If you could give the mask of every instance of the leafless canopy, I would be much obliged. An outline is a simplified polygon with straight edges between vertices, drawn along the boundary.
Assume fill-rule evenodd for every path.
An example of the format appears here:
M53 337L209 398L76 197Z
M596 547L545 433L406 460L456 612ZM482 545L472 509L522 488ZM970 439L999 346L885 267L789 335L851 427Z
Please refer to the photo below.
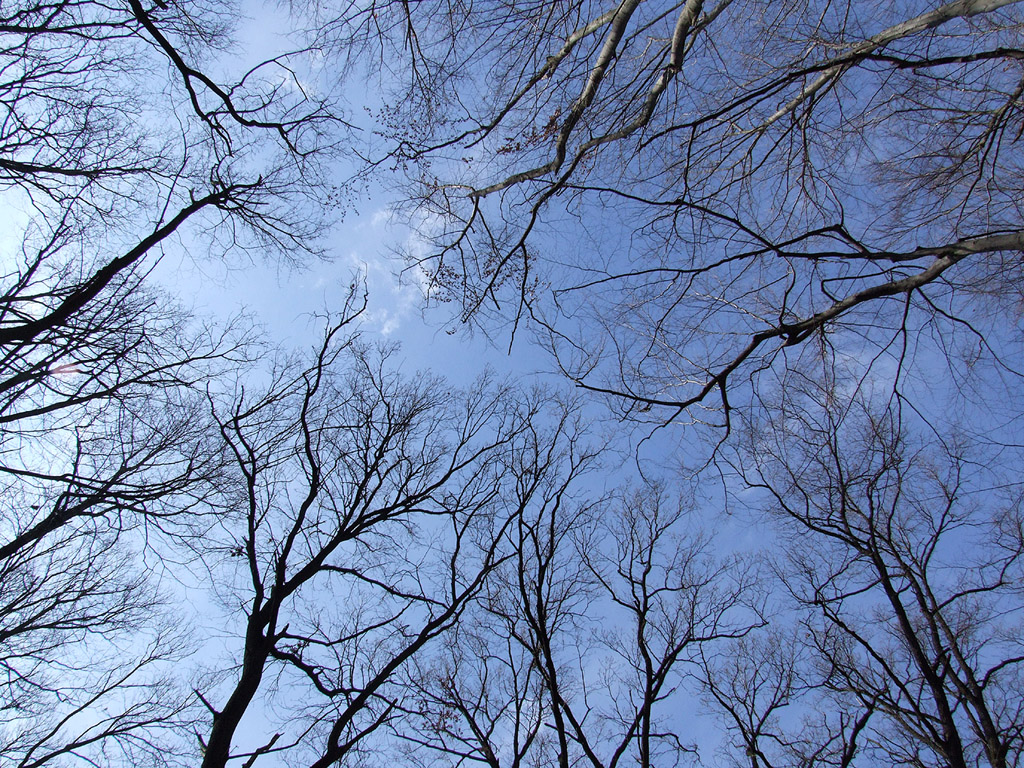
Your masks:
M189 539L205 528L194 513L215 485L222 457L210 442L205 389L250 363L259 352L244 321L214 327L190 317L177 300L160 292L147 280L161 256L185 243L213 258L248 247L287 258L313 250L313 215L289 213L321 193L319 172L332 150L327 135L338 124L326 100L317 101L291 87L298 52L257 64L235 79L217 79L215 61L228 47L236 13L221 3L13 1L0 5L0 198L3 208L0 278L0 670L0 763L16 765L171 765L195 750L187 729L194 701L174 664L187 650L186 634L168 620L156 541L161 535Z
M581 386L618 396L622 412L663 422L684 414L722 421L767 368L791 365L805 347L883 358L905 371L917 355L979 356L1013 368L1004 320L1019 317L1022 177L1017 146L1022 133L1020 7L1010 0L887 3L737 0L666 2L609 2L448 4L445 14L421 4L374 4L376 16L390 19L414 74L397 114L392 154L412 178L410 205L432 247L407 254L432 279L435 300L456 302L458 318L499 334L531 324L551 346L563 371ZM699 416L704 406L720 415Z
M986 450L968 438L936 442L930 430L889 406L837 397L834 381L805 385L790 404L750 430L748 441L738 452L743 477L751 488L764 491L764 507L783 534L775 571L794 617L793 628L707 663L709 697L725 712L736 744L752 768L783 765L1019 766L1024 750L1024 666L1022 582L1024 561L1019 455Z
M826 0L533 0L295 4L307 35L295 50L230 71L236 7L202 0L0 1L0 423L0 767L342 766L663 767L710 759L701 735L711 728L723 762L754 767L1016 768L1024 758L1024 521L1019 473L1022 165L1024 66L1021 5L1013 0L868 3ZM681 490L674 477L633 481L566 396L482 377L466 388L398 372L393 348L368 344L356 328L366 300L358 284L323 317L299 353L270 349L244 320L203 323L153 283L165 255L203 259L307 258L344 193L333 181L340 148L359 159L328 80L357 71L379 75L371 161L403 171L415 234L408 267L426 273L430 300L454 302L458 319L496 335L535 332L578 387L610 395L622 416L662 424L684 419L725 425L732 440L715 441L716 484Z

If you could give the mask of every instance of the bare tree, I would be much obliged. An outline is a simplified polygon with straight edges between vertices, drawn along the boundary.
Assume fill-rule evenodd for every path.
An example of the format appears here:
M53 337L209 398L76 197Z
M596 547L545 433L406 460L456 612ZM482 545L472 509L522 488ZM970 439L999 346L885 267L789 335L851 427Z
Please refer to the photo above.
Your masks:
M17 765L362 764L374 753L418 764L652 766L687 761L696 741L684 704L703 700L724 714L734 760L745 765L1016 766L1022 746L1019 483L1000 476L1019 417L1020 213L1021 5L1010 0L861 4L806 0L535 2L310 4L309 45L227 76L233 10L210 2L5 2L0 13L0 194L11 213L0 291L0 757ZM744 427L737 467L788 536L771 600L789 611L765 634L763 596L743 558L717 554L665 488L583 490L596 459L573 407L487 379L462 391L428 375L409 380L350 332L359 308L349 299L308 358L266 357L243 320L217 328L198 322L149 282L162 255L187 248L208 258L303 258L339 199L331 163L348 132L315 59L357 68L371 53L394 100L380 112L387 157L411 176L411 207L432 250L408 254L430 280L429 298L457 301L459 318L495 333L532 326L579 387L616 396L622 415L662 423L683 417ZM217 601L218 638L169 620L167 603L193 591ZM189 650L217 643L228 663L177 664ZM926 450L923 435L944 436L958 417L974 431Z
M168 631L156 580L170 570L160 559L168 536L194 538L210 525L199 516L224 458L211 442L206 392L220 377L262 354L246 321L226 321L218 328L191 318L176 299L147 283L158 260L170 250L188 248L216 259L233 249L258 249L268 256L289 258L314 251L313 222L321 208L305 204L331 193L320 173L339 134L329 98L312 98L297 87L302 51L271 58L228 80L210 73L230 71L215 61L230 47L236 10L218 3L10 2L0 7L0 192L4 205L0 306L0 652L5 674L0 701L0 753L14 765L158 765L187 759L195 746L186 728L196 699L180 688L186 674L173 663L189 647L181 627Z
M410 756L426 765L443 754L454 766L470 760L494 767L587 765L603 768L626 764L675 766L693 755L701 730L688 721L701 713L685 703L697 690L695 674L701 653L724 647L762 623L752 572L740 559L713 556L709 542L686 524L685 507L673 505L664 489L653 486L599 502L566 499L557 487L539 513L518 525L517 557L501 578L492 581L487 601L458 628L459 644L413 679L420 701L402 735L417 746Z
M10 765L22 767L71 764L178 765L192 750L187 734L192 698L174 669L188 650L186 635L172 627L159 594L153 588L140 559L119 541L118 533L101 524L61 528L60 533L40 538L0 562L0 666L4 681L0 697L0 750Z
M0 132L0 187L11 216L0 307L0 403L2 471L16 494L22 486L47 496L11 518L0 548L5 557L79 516L100 516L115 508L142 511L146 500L170 494L175 461L187 477L202 459L190 447L189 424L195 425L188 389L202 390L210 379L250 360L253 335L239 322L217 330L191 320L174 299L143 283L166 247L195 222L222 246L303 247L307 214L280 217L291 196L314 190L301 176L314 176L320 159L322 128L333 120L324 103L312 103L267 80L268 69L287 71L287 56L260 64L235 83L218 84L198 66L229 43L228 30L233 18L212 6L82 3L8 3L0 14L2 32L0 98L6 114ZM65 485L65 492L40 491L40 487Z
M582 387L616 396L625 415L662 422L683 416L728 422L730 406L747 402L764 369L790 366L802 348L864 349L903 370L914 360L945 352L953 359L946 379L962 375L962 358L988 360L984 369L1014 368L1001 316L1019 311L1020 167L1011 148L1021 129L1020 6L1009 0L957 0L943 4L904 2L881 7L846 2L730 0L663 3L624 0L612 2L450 4L446 13L406 3L373 3L373 18L409 62L408 92L395 101L392 155L414 180L409 203L433 247L406 254L432 280L435 300L456 302L459 317L498 335L530 323L551 346L564 372ZM723 416L700 415L692 406L713 407Z
M227 681L199 693L213 721L199 732L205 766L223 766L236 759L253 766L268 756L314 766L332 766L386 743L385 734L409 707L405 690L395 682L407 666L445 640L471 603L478 600L491 574L515 557L510 534L542 499L540 490L555 476L569 484L576 468L564 469L562 455L579 439L575 416L565 409L549 427L543 394L525 395L485 378L463 392L428 374L409 381L390 371L389 352L366 347L345 333L356 312L331 325L309 364L285 364L273 371L264 391L240 390L234 399L213 398L234 480L225 482L219 533L206 536L204 557L225 594L224 604L235 609L228 621L238 626L238 655ZM251 744L245 724L257 717L273 723L273 732Z
M435 300L456 302L458 318L496 334L533 324L565 373L581 387L616 397L621 415L661 423L678 419L746 426L742 480L770 494L796 544L778 579L803 613L804 648L791 659L751 639L743 659L709 655L704 680L708 698L726 711L745 764L1013 765L1019 763L1019 487L1013 479L975 480L1020 442L1021 168L1013 148L1021 136L1020 4L998 0L873 5L825 2L623 2L613 3L481 3L425 13L415 5L379 3L373 10L411 60L408 97L394 108L393 155L412 180L410 204L431 247L406 254L433 282ZM565 764L586 751L584 738L570 728L558 756ZM806 395L821 368L833 370L828 386Z
M1020 582L1022 560L1021 491L1010 456L983 452L977 442L922 442L912 420L894 408L840 395L829 381L805 387L802 398L773 415L773 423L756 432L744 461L748 481L768 494L767 505L788 528L791 545L779 568L780 578L799 611L803 650L787 665L777 658L738 684L736 675L713 682L712 693L735 716L737 709L756 707L760 717L735 724L753 766L799 764L851 765L884 762L917 766L1018 765L1024 744ZM801 732L793 723L770 722L770 708L801 699L824 713ZM762 696L757 686L778 691L774 698ZM766 702L755 707L753 695Z

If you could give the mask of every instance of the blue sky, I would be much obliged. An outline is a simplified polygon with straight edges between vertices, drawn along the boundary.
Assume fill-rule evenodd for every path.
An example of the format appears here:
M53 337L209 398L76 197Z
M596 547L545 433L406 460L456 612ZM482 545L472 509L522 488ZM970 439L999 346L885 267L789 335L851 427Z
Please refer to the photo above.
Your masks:
M491 343L481 335L454 328L446 305L424 308L425 290L415 270L406 271L394 249L415 251L424 247L407 220L393 211L394 194L386 190L387 180L365 187L322 240L325 260L307 259L295 267L256 259L242 264L214 263L188 255L187 248L169 252L155 271L157 279L172 293L202 316L226 318L244 310L256 319L272 342L301 350L315 323L314 314L339 310L353 278L365 280L369 301L360 326L365 341L400 344L402 369L407 373L428 369L461 384L474 380L487 365L501 376L521 377L552 369L551 362L522 335L509 350L507 336ZM294 24L283 7L258 0L243 0L236 47L217 65L236 75L262 60L298 45L285 34ZM349 118L357 120L376 97L357 76L343 98L348 102ZM303 88L318 88L317 81L329 85L331 74L315 55L305 56L310 83L304 82ZM340 161L335 171L341 180L353 170ZM546 380L565 382L553 376Z
M152 276L174 298L193 310L199 319L223 320L244 312L261 328L270 344L305 352L320 339L318 315L340 311L353 279L364 282L369 302L359 326L365 342L401 345L393 360L407 376L423 370L448 378L454 386L467 384L489 367L500 376L529 386L533 381L571 392L572 383L551 371L556 363L531 340L530 328L522 328L510 350L507 329L488 339L452 321L459 303L431 305L419 273L405 269L397 250L428 256L427 242L417 231L430 232L430 219L409 220L395 209L391 180L384 175L359 190L351 206L321 234L325 259L288 265L249 251L226 263L210 258L186 236L168 247ZM698 420L719 421L720 412L695 408L664 428L652 429L665 414L651 413L646 427L616 420L599 396L586 394L587 414L595 416L594 436L619 448L582 489L597 496L630 483L639 488L638 467L647 475L671 476L681 468L707 470L692 478L694 521L715 533L714 555L770 549L774 543L756 512L766 495L743 485L725 461L713 465L707 457L720 433L703 429ZM555 279L574 267L585 275L643 256L630 242L629 207L592 208L578 218L549 204L535 242ZM242 3L250 18L240 26L238 48L210 66L236 74L290 45L278 32L288 26L281 13L255 1ZM924 410L946 418L947 401L959 399L961 392L932 392L948 385L948 371L935 364L936 352L955 339L942 323L918 331L924 340L911 344L915 376L903 386L926 403ZM227 601L207 612L201 599L197 617L206 643L200 661L226 670L237 655L239 611ZM851 381L861 382L868 391L877 378L882 393L896 369L892 349L877 359L874 347L857 346L857 335L846 332L833 337L850 358L837 391L845 395ZM582 291L565 301L567 324L581 323L581 333L595 335L616 307L617 294L604 304ZM314 53L297 63L299 79L290 84L284 71L269 74L290 88L329 88L331 75ZM379 95L357 75L347 93L350 111L359 118L362 105L379 106ZM699 343L712 349L735 329L731 319L717 338L710 335L713 327L689 309L680 313L693 322ZM669 716L674 722L689 716L701 703L689 688ZM264 715L255 704L244 722L245 738L261 739ZM617 630L614 614L600 611L600 603L588 617L598 633ZM972 430L989 433L1003 414L991 411L970 421ZM642 340L648 329L633 321L634 305L618 307ZM687 351L669 335L659 365L670 355ZM342 159L335 170L340 181L355 173ZM614 553L615 537L612 533L594 546ZM1020 420L1011 402L1012 419L1003 431L1016 434ZM464 172L487 174L485 155ZM686 740L699 737L690 723L679 728ZM751 295L764 296L765 284L752 282ZM771 393L774 377L765 373L763 392ZM239 373L259 380L260 368ZM674 245L665 258L677 259ZM1007 351L1020 351L1015 339ZM742 398L751 394L741 387L737 391ZM730 444L718 457L729 457ZM645 419L646 410L631 414ZM0 239L12 251L16 245ZM632 374L626 362L621 372Z

